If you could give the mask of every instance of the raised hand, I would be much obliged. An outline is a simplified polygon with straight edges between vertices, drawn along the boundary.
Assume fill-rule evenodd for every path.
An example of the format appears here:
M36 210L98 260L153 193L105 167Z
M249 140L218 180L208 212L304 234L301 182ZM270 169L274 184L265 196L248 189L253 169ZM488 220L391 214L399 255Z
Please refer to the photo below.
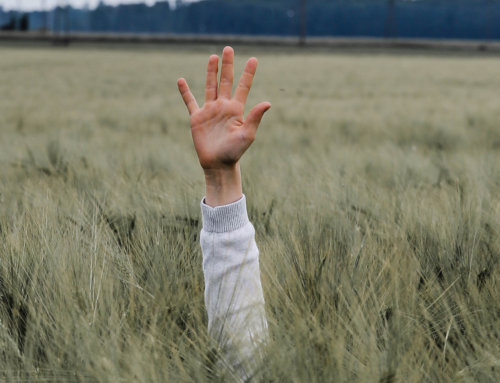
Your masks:
M262 102L252 108L245 120L243 116L244 108L257 66L257 58L250 58L247 62L245 68L232 98L234 50L230 47L226 47L223 51L220 83L217 87L218 56L214 55L210 56L207 71L205 95L205 104L200 109L184 78L178 79L178 88L187 107L190 115L191 129L194 145L201 165L205 173L207 186L206 203L213 206L225 204L238 200L242 196L239 162L241 157L251 144L255 138L258 127L263 115L271 106L269 102Z

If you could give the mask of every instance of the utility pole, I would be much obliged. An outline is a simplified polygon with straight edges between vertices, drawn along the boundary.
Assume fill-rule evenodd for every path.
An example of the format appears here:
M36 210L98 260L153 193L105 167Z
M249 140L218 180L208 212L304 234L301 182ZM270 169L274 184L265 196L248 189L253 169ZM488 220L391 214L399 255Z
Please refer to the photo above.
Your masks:
M54 7L52 11L53 15L52 22L52 30L54 34L55 35L59 33L59 3L57 2Z
M484 25L485 25L485 29L484 38L487 39L494 39L495 33L495 29L494 31L495 25L495 20L490 11L492 6L491 2L489 2L486 7L486 9L485 13L486 19Z
M307 0L300 0L300 15L299 36L299 45L301 46L305 46L307 34Z
M65 46L69 44L69 6L66 0L59 0L55 9L54 10L55 13L54 18L55 18L54 23L54 44L61 45Z
M17 0L17 4L16 7L17 7L15 15L15 30L19 30L21 27L21 19L20 21L21 15L21 0Z
M69 16L70 9L70 5L66 2L65 4L64 17L64 31L67 38L69 38L70 21Z
M41 0L41 9L43 13L43 22L42 27L43 33L47 33L48 31L48 11L46 7L46 0Z
M385 32L384 34L386 38L392 37L391 38L395 37L396 32L395 23L395 0L387 0L387 11L385 27Z

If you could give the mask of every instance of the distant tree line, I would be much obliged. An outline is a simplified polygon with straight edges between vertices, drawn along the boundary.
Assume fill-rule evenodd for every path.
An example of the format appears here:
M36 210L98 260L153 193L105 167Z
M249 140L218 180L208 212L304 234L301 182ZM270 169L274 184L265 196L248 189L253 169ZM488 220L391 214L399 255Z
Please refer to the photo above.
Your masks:
M0 23L0 30L5 31L25 31L29 30L29 14L25 13L21 14L11 13L8 17L8 21Z
M281 36L298 35L301 29L301 5L305 0L206 0L187 4L178 1L175 8L170 7L168 2L162 1L150 6L143 4L134 4L111 6L100 3L96 9L55 8L49 12L29 12L27 25L33 30L46 28L58 32L70 31L150 33L268 35ZM308 36L351 36L476 39L500 39L500 0L422 0L418 1L404 0L307 0L306 13L303 24ZM5 12L0 9L0 26L12 26L13 12Z

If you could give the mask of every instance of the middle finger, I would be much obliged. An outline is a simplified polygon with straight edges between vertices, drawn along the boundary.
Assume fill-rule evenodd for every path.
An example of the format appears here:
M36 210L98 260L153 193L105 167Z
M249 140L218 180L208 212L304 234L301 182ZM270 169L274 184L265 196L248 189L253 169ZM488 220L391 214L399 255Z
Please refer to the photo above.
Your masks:
M231 97L233 82L233 70L234 54L234 50L228 46L224 48L222 58L221 74L219 88L219 97L224 98L229 98Z

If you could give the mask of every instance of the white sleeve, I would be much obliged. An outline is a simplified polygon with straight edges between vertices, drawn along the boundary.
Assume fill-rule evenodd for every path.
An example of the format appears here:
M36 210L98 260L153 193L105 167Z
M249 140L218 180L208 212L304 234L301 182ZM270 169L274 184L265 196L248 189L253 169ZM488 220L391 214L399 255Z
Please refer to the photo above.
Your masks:
M201 202L203 225L200 238L203 257L203 267L205 282L205 302L208 315L208 332L220 347L225 364L229 366L245 380L253 374L258 358L260 344L266 341L268 334L264 306L264 298L260 279L259 254L255 239L255 231L247 216L245 195L239 201L226 205L213 208Z

